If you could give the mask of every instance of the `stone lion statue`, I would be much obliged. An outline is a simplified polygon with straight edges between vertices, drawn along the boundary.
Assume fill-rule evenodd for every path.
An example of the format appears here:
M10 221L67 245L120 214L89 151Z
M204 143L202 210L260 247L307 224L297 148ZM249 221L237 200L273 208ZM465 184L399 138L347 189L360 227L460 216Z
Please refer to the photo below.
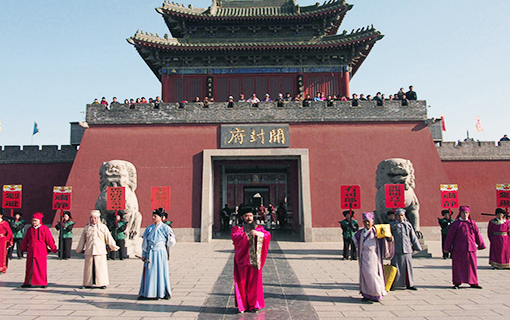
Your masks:
M414 190L415 188L415 177L413 164L409 160L398 158L393 158L382 161L378 166L376 173L376 186L377 190L376 197L376 206L375 223L388 223L387 213L388 209L385 204L385 184L404 184L405 188L405 201L406 217L413 226L417 234L421 234L419 224L419 203Z
M100 169L100 194L95 205L95 209L101 211L101 218L109 222L115 222L115 211L107 210L107 187L117 187L121 186L125 187L126 193L126 209L117 211L123 215L123 219L127 222L126 233L129 239L133 239L135 236L140 234L140 229L142 218L139 208L137 197L135 193L137 185L137 176L136 169L132 163L121 160L113 160L103 163Z

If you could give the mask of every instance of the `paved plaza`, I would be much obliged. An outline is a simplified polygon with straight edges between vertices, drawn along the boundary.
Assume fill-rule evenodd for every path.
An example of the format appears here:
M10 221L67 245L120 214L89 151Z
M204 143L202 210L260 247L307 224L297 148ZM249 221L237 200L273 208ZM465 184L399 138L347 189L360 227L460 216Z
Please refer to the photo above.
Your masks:
M8 273L0 277L0 319L110 319L118 317L124 319L150 319L161 318L184 319L336 319L342 318L357 319L379 319L392 318L415 319L510 319L510 304L508 297L510 282L510 270L492 270L488 265L488 250L479 251L479 277L483 290L471 289L464 285L458 290L451 289L451 261L440 259L439 241L427 241L433 259L415 259L415 279L418 291L399 290L390 292L381 303L367 304L362 302L358 290L358 267L356 261L341 261L341 243L314 243L273 241L263 273L267 308L256 313L238 314L234 304L232 279L233 257L233 247L230 240L214 240L209 243L178 243L171 251L171 280L173 291L171 300L137 301L142 268L142 262L137 259L109 261L110 285L107 289L80 289L83 269L83 259L78 254L68 261L59 261L53 253L48 260L49 285L47 289L19 289L24 279L25 260L11 260Z

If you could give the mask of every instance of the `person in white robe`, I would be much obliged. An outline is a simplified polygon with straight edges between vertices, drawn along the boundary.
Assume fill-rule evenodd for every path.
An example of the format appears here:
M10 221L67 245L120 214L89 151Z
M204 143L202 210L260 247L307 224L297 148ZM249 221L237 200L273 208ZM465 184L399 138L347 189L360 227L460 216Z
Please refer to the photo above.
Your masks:
M153 211L153 224L149 225L146 229L143 236L142 253L141 258L144 262L143 270L138 300L157 299L170 299L171 295L171 290L169 272L169 248L174 246L176 242L174 234L171 227L162 222L162 218L165 214L164 209L160 208Z
M362 301L371 303L378 302L383 299L383 296L387 294L385 283L383 267L383 258L390 259L392 254L391 245L388 245L392 238L377 238L377 232L374 226L374 221L375 217L373 212L365 212L363 215L363 222L364 228L355 233L353 239L358 251L359 277L360 292L363 297Z
M116 251L119 249L109 231L106 225L101 222L99 210L92 210L90 216L90 222L85 226L77 247L76 252L85 254L85 260L83 280L83 284L82 288L91 288L96 287L104 290L109 284L109 280L107 264L107 250L106 246L108 245L109 250Z

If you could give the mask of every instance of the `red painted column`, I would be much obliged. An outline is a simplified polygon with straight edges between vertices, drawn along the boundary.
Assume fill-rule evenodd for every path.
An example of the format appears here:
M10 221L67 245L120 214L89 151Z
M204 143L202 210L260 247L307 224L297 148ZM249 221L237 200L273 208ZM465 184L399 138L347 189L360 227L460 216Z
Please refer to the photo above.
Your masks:
M343 73L343 79L344 83L343 84L345 92L344 94L348 97L350 97L350 73L347 71Z
M172 102L172 96L171 83L171 79L167 74L163 74L161 77L162 89L161 95L161 99L165 102Z

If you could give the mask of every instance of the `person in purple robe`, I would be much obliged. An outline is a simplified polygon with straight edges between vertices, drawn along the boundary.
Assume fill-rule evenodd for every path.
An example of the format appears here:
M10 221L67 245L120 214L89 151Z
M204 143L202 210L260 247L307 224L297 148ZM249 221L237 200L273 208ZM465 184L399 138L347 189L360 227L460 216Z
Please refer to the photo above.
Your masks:
M479 284L477 274L477 258L476 254L477 250L481 250L486 248L484 241L477 225L473 220L469 218L470 210L469 206L461 206L459 209L459 214L456 220L450 226L443 250L452 254L452 280L454 289L458 289L462 283L467 283L472 288L482 289Z
M391 259L393 250L392 251L393 243L391 238L383 238L379 239L374 224L375 216L373 212L365 212L363 215L363 222L364 228L355 233L353 240L358 250L359 276L360 294L363 296L362 301L371 303L378 302L383 299L383 296L387 294L385 283L383 267L383 259Z
M510 222L506 218L506 212L501 208L497 208L495 212L496 218L492 219L488 224L488 237L490 241L490 245L489 264L495 269L510 269L510 239L509 235L510 231Z

